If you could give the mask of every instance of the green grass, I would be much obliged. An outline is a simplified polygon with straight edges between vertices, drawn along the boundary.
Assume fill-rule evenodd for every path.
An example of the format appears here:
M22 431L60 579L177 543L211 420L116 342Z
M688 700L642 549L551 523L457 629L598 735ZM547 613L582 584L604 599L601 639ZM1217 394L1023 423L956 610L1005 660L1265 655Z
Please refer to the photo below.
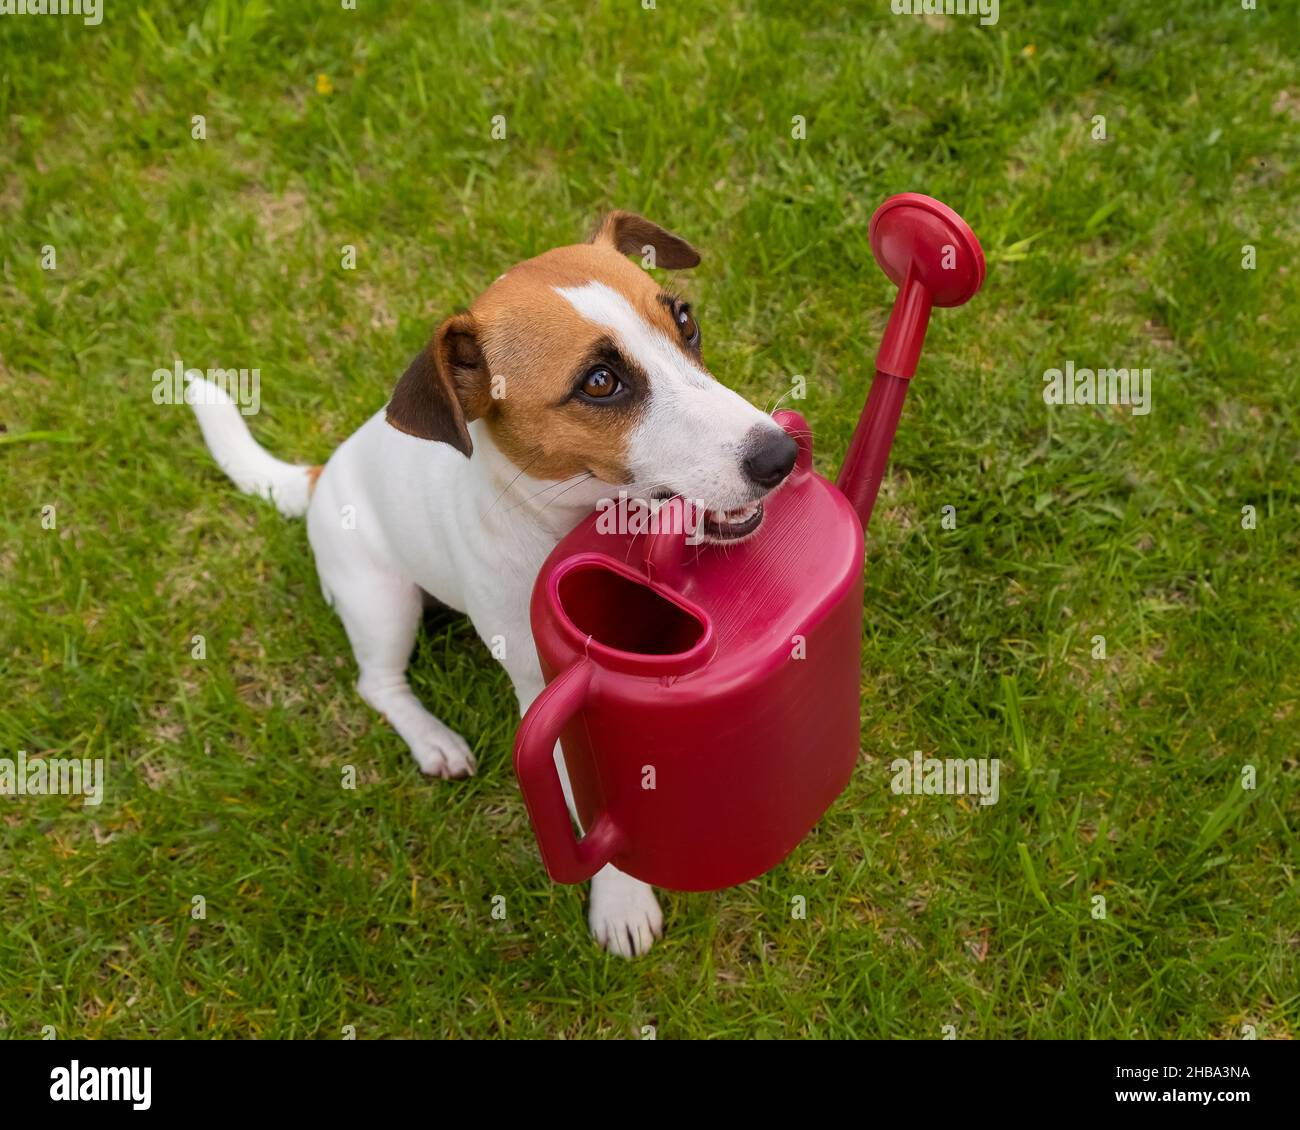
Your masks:
M0 752L106 758L108 795L97 810L64 798L0 798L0 1033L21 1037L296 1037L509 1036L818 1037L1139 1037L1292 1038L1300 1024L1297 753L1300 254L1300 27L1284 3L1003 2L999 24L894 16L879 2L506 4L453 5L234 3L108 3L100 28L71 19L0 18L0 501ZM546 881L510 767L514 696L466 623L438 620L422 636L413 676L422 699L475 744L481 775L454 785L423 779L397 737L358 700L343 630L320 598L303 526L236 492L211 463L187 409L152 404L152 371L173 364L261 368L260 440L283 457L317 462L377 408L434 324L517 260L580 237L603 208L632 207L688 237L706 256L684 286L700 312L712 371L763 405L804 374L821 470L834 470L863 400L892 289L872 261L865 226L876 203L899 190L924 190L957 206L984 240L989 281L970 307L936 315L868 542L861 763L850 789L786 863L753 883L709 895L665 895L667 938L635 964L604 956L585 935L584 890ZM913 751L1004 760L999 805L893 795L889 762ZM1153 368L1152 413L1042 404L1042 371L1065 363Z

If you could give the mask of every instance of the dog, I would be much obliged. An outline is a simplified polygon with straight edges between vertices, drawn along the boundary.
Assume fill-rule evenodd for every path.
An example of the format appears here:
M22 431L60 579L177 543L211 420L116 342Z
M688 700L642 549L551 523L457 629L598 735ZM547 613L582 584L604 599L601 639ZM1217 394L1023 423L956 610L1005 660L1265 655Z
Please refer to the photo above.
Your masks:
M464 310L447 318L399 379L388 404L341 444L322 468L279 461L256 444L234 402L217 386L198 377L186 388L208 447L222 469L242 491L271 500L285 516L304 516L324 596L342 619L358 668L357 692L401 735L424 774L454 779L475 772L469 744L425 708L408 685L406 670L428 597L467 615L509 673L522 714L545 687L530 630L529 597L540 566L559 540L602 501L621 493L648 503L678 495L700 507L703 539L723 543L752 536L763 522L762 500L790 474L797 445L774 420L714 378L703 363L701 330L689 303L661 287L629 254L671 271L695 267L701 256L687 241L631 211L606 214L587 242L555 248L508 269ZM609 865L593 876L588 915L592 936L609 951L627 958L645 953L662 933L663 915L651 887ZM575 805L559 747L555 763L571 813Z

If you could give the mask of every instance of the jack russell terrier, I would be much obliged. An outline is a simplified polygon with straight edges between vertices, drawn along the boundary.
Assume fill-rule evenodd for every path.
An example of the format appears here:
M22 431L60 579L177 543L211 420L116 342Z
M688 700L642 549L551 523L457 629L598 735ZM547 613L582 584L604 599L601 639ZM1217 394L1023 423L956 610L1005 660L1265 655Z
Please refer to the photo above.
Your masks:
M271 500L286 517L304 515L325 598L341 617L359 667L358 694L397 730L425 774L447 778L473 774L476 763L465 740L425 709L405 678L426 596L468 615L483 641L496 644L524 712L545 686L529 629L529 596L542 563L560 539L601 502L619 493L649 501L679 495L700 507L704 539L719 542L749 537L763 522L762 498L785 479L796 461L796 444L771 418L716 381L701 361L701 331L688 303L665 291L626 255L650 256L661 269L694 268L700 256L686 241L635 214L616 210L602 220L588 243L556 248L512 267L462 312L447 318L401 377L389 403L340 446L322 468L284 463L255 443L234 403L217 385L195 378L186 392L215 460L242 491ZM628 957L646 952L662 932L662 913L650 886L608 865L593 878L588 917L593 936L609 951ZM555 762L572 813L574 803L559 747Z

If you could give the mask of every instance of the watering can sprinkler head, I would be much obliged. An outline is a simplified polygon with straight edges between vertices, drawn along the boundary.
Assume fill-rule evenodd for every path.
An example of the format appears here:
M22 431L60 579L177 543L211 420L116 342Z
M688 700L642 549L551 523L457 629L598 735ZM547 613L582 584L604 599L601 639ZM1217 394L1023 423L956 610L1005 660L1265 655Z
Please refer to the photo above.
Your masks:
M930 292L932 305L946 307L961 306L977 293L985 278L985 261L981 247L972 230L953 209L933 198L920 193L904 193L893 196L880 205L869 222L869 240L878 263L890 280L902 287L910 274Z
M874 212L869 225L869 240L878 264L899 289L876 359L876 376L836 485L854 507L864 530L870 518L899 419L908 383L916 368L932 308L962 305L975 295L985 278L985 259L973 231L954 210L934 198L913 192L890 197Z
M869 238L873 252L884 273L900 288L877 357L877 371L908 379L914 374L932 307L952 307L964 304L978 291L986 275L983 252L973 232L958 214L941 202L923 194L907 193L891 197L876 210L869 224Z

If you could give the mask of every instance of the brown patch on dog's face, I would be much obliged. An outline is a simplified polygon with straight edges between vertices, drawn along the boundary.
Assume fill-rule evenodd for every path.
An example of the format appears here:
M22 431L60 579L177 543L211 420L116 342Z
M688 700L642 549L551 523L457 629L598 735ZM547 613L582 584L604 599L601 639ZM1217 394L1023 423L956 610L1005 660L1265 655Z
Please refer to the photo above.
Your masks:
M519 264L497 279L464 313L448 318L401 378L386 412L391 425L412 435L449 444L468 456L474 449L467 423L481 419L495 445L516 468L535 479L562 481L586 475L644 497L683 495L734 526L748 522L756 500L773 487L772 475L782 468L770 449L775 438L787 446L792 467L794 446L768 417L714 379L701 362L699 329L687 306L624 256L653 252L645 261L669 268L695 266L700 256L685 240L632 213L613 212L602 220L588 244L561 247Z
M673 313L656 282L612 247L598 244L558 248L514 267L490 287L470 308L493 387L484 418L497 444L513 463L532 477L559 480L589 471L607 483L624 484L631 480L627 457L630 434L643 415L650 395L649 377L603 328L585 319L556 290L598 281L620 293L646 321L670 336L678 333Z

